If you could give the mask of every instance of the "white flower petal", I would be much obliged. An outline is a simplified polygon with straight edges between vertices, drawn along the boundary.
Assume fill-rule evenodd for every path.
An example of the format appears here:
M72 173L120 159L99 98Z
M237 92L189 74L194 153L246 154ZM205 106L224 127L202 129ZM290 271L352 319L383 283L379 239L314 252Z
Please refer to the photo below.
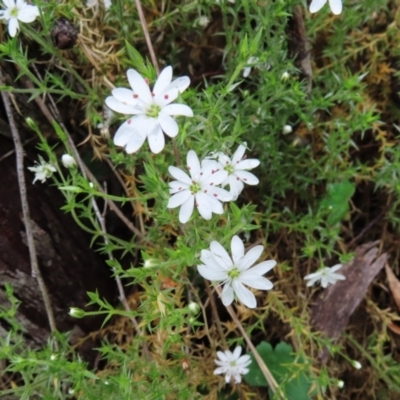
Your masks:
M154 154L158 154L159 153L164 149L165 145L165 138L162 130L160 125L156 124L152 130L148 135L148 141L150 149Z
M112 96L108 96L105 100L106 105L112 110L122 114L126 114L131 115L135 113L134 106L128 104L124 104Z
M188 199L184 204L182 204L179 215L179 221L183 224L187 222L190 218L193 212L194 204L194 196L191 195Z
M191 108L189 106L181 104L169 104L163 107L163 112L164 112L171 116L182 116L193 117L193 112Z
M262 290L271 290L273 287L273 283L266 278L263 277L259 275L247 274L246 276L243 272L240 277L240 282L252 288ZM250 271L246 271L244 272L248 272Z
M133 125L131 119L129 119L120 126L117 131L115 135L113 140L115 145L118 146L125 146L133 135L134 135L138 132L133 128Z
M235 168L235 170L248 170L253 169L259 166L260 165L260 161L257 159L247 159L240 161L236 164L234 164Z
M225 284L221 296L221 298L223 305L227 306L231 304L233 302L234 298L234 291L231 285L229 284Z
M186 202L192 195L189 190L184 190L182 191L177 193L170 197L169 202L168 200L167 208L175 208L180 206Z
M247 171L235 171L235 176L239 178L245 183L249 185L256 185L259 183L259 179L254 175L251 173Z
M124 104L134 106L138 103L138 99L134 97L134 93L132 90L125 88L116 88L112 90L112 95L115 99Z
M172 181L170 182L169 183L169 190L170 194L173 194L179 192L183 190L188 190L190 193L189 187L190 187L189 185L184 183L185 182L177 181Z
M338 15L342 12L342 1L340 0L329 0L329 3L331 10L333 14Z
M179 168L172 166L171 165L168 169L169 173L176 179L188 185L192 185L192 181L190 177L183 171Z
M327 0L312 0L311 4L309 9L311 13L314 13L319 11L325 4Z
M186 76L184 76L176 79L168 86L166 90L169 90L170 88L174 88L178 89L179 93L182 93L189 87L190 83L190 78Z
M196 177L199 173L201 168L200 163L200 162L196 153L192 150L190 150L187 155L187 166L189 170L190 174L192 178Z
M200 265L197 267L198 271L202 277L211 281L223 281L228 278L227 277L227 273L226 271L222 269L210 268L209 266L205 265Z
M19 24L17 18L13 18L15 17L11 18L10 18L8 22L8 30L11 37L15 37L16 34L19 29Z
M242 240L237 236L236 235L232 237L231 244L231 251L233 263L236 264L244 257L245 251L244 245Z
M337 264L335 265L331 267L330 266L330 271L332 272L336 272L338 270L342 268L342 264Z
M245 153L246 149L247 148L243 145L239 145L239 146L235 152L232 158L232 164L234 165L238 163L243 157Z
M210 220L212 217L212 211L210 203L207 195L203 193L200 192L195 194L195 202L198 210L201 216L206 220Z
M225 249L221 244L216 241L212 241L210 245L210 249L216 261L222 268L226 269L230 269L233 265L231 258Z
M210 196L207 196L207 200L212 213L216 214L221 215L224 213L224 209L223 208L222 203L215 198Z
M151 103L152 101L152 97L148 83L144 80L144 79L137 71L133 69L129 69L127 72L127 77L130 85L134 93L138 95L140 99L144 101L146 103Z
M165 90L171 82L172 78L172 67L170 66L166 66L161 72L154 86L153 91L154 95L157 96Z
M18 15L17 17L19 21L26 23L30 23L34 21L39 15L39 11L37 6L30 5L26 5L21 9L19 10Z
M240 301L249 308L254 308L257 306L256 299L253 293L242 284L238 279L234 279L232 283L233 290Z
M228 178L228 183L230 187L230 191L232 198L232 200L236 200L240 194L243 190L244 186L244 183L234 175L230 175Z
M241 271L245 271L255 263L261 255L263 251L263 246L259 245L260 246L256 246L249 250L242 260L238 266Z
M126 145L125 150L128 154L131 154L139 150L142 146L146 139L146 136L136 131L134 131L134 132L129 139Z
M207 186L205 189L207 190L207 194L214 199L218 201L222 201L224 202L231 201L232 197L231 193L221 188L214 186Z
M263 275L269 271L277 265L275 264L277 264L275 260L268 260L262 262L255 266L242 272L241 276L248 274L256 274L260 276Z
M161 111L158 117L158 121L161 126L162 130L170 137L172 138L177 136L179 129L178 125L175 120L168 115Z
M233 359L238 360L240 357L242 349L241 346L238 346L234 349L233 354Z

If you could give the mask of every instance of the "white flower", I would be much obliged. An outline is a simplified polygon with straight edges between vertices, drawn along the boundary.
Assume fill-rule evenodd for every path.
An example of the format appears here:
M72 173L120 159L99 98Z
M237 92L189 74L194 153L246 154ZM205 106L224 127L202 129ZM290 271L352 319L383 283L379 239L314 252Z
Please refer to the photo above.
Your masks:
M182 104L170 104L190 85L190 79L185 76L177 79L172 82L172 66L167 66L161 73L156 82L152 91L150 91L149 85L141 75L134 69L128 69L127 74L128 80L132 90L124 88L117 88L112 90L112 96L107 97L105 101L108 107L114 111L124 114L134 115L120 126L115 135L114 140L115 145L119 146L123 146L128 154L137 152L147 138L152 152L156 154L162 151L165 145L165 140L163 132L170 137L174 137L178 134L179 128L173 116L181 115L191 117L193 116L193 112L190 107Z
M196 21L195 19L194 26L205 27L209 24L210 21L208 17L206 16L200 16Z
M241 383L241 375L246 375L249 371L248 367L251 363L251 359L249 355L240 356L242 349L240 346L237 346L232 354L232 352L228 350L223 352L219 351L217 352L218 360L215 360L215 362L219 367L214 370L215 375L221 374L225 374L225 379L226 383L230 383L233 377L235 383Z
M35 173L35 177L33 181L34 184L36 180L40 180L43 183L51 176L53 172L56 172L56 168L51 164L44 161L42 157L39 157L40 161L40 164L36 162L37 166L29 167L28 168L29 170L34 172Z
M19 21L26 23L31 23L40 15L38 7L33 5L28 5L25 0L3 0L4 5L6 9L0 11L0 19L8 20L8 30L11 37L14 37L19 29Z
M252 67L256 65L259 61L259 57L251 56L247 61L247 66L243 69L242 76L245 78L247 78L250 74Z
M342 0L312 0L311 4L310 5L310 12L313 13L317 12L325 5L327 1L329 1L329 5L333 14L337 15L341 13L342 11Z
M248 289L244 285L257 289L264 290L268 290L272 289L273 285L269 280L262 276L276 265L276 261L272 260L265 261L251 268L250 268L260 256L263 250L263 246L259 245L254 247L245 254L245 249L242 240L237 236L232 236L231 245L232 259L225 249L217 241L211 241L210 250L202 250L200 259L204 264L198 266L198 270L201 275L208 280L220 282L224 285L221 297L224 305L228 306L234 301L234 294L245 305L250 308L255 308L257 304L254 294Z
M337 383L338 388L341 389L343 388L345 384L343 380L338 380Z
M76 166L76 162L74 158L68 154L64 154L61 159L63 165L67 168L71 168Z
M309 280L306 286L313 286L316 282L321 281L321 285L324 289L330 284L335 284L339 280L346 280L345 276L335 273L338 269L342 268L342 264L338 264L331 267L325 267L314 273L309 274L304 277L305 280Z
M186 223L190 218L195 204L202 218L207 220L211 219L212 213L219 214L223 214L223 207L220 201L230 201L231 197L230 193L223 189L216 186L223 182L227 175L226 171L220 168L219 164L215 161L210 160L206 163L200 164L197 154L191 149L187 155L187 166L190 176L180 169L172 166L169 167L170 174L177 180L169 183L171 196L167 206L169 208L175 208L181 206L179 214L179 222Z
M288 80L290 78L290 74L286 71L282 73L281 80L284 81Z
M220 165L221 169L224 169L227 173L227 177L222 183L222 187L229 185L230 187L230 192L232 196L232 200L236 200L244 187L244 183L251 185L257 185L259 182L258 178L247 170L255 168L260 164L260 161L256 159L245 159L244 154L247 148L243 145L239 145L231 160L231 158L221 152L215 154L211 157L215 158ZM208 160L204 161L208 163Z

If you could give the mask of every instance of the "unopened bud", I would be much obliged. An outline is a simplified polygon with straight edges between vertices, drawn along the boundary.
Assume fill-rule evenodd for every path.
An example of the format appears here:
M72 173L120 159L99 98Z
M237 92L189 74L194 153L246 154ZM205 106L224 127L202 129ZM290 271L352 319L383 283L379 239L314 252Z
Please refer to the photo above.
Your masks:
M291 125L285 125L283 128L282 132L284 133L282 134L288 134L292 133L293 129Z
M85 316L85 312L82 310L78 308L74 307L70 307L69 315L76 318L81 318Z
M360 364L358 361L353 360L352 359L351 364L354 368L359 370L360 369L362 368L361 362Z
M290 75L289 73L285 71L282 75L281 78L281 80L285 81L289 79Z
M157 267L159 265L159 261L156 259L151 258L146 260L145 259L144 266L146 268L150 268Z
M188 306L188 308L193 315L199 314L198 313L200 310L200 306L195 302L191 302Z
M76 162L74 158L68 154L64 154L61 159L62 163L63 163L64 167L69 168L75 167L76 166Z

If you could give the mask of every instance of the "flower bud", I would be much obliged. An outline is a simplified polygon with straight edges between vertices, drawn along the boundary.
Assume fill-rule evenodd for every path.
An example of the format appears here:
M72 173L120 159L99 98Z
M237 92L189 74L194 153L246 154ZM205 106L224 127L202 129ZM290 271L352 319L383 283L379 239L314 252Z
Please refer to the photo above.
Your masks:
M290 75L289 73L285 71L282 75L281 78L282 81L285 81L289 79Z
M74 158L68 154L64 154L61 159L63 165L67 168L71 168L76 166L76 162Z
M361 363L357 362L359 361L353 360L352 359L351 364L355 369L361 369L362 367Z
M344 381L342 380L338 380L337 383L338 388L342 389L344 386Z
M58 357L57 354L51 354L50 359L51 361L55 361L57 358Z
M288 134L292 133L293 129L291 125L285 125L283 128L282 132L284 133L282 134Z
M159 265L159 261L156 259L150 258L146 260L145 259L144 266L146 268L150 268L157 267Z
M189 311L194 315L198 314L198 313L200 310L200 306L195 302L191 302L188 306Z
M81 309L74 307L70 307L69 315L76 318L81 318L85 316L85 312Z

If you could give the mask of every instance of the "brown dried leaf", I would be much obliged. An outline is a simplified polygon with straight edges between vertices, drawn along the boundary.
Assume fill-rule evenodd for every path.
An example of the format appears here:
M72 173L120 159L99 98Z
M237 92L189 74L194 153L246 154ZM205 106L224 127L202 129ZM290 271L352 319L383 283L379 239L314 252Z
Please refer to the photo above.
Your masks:
M400 282L394 274L388 264L386 262L385 269L388 280L389 286L390 289L396 304L399 310L400 310Z
M387 261L388 255L385 253L377 257L378 251L377 242L370 242L357 247L355 257L352 262L344 265L339 272L345 276L346 280L340 281L324 290L318 298L311 311L311 323L315 329L323 332L326 336L334 339L338 337L348 324L350 317L365 296L369 286L375 277L383 267Z
M400 327L397 325L393 323L390 323L388 326L389 329L393 332L399 335L400 335Z

